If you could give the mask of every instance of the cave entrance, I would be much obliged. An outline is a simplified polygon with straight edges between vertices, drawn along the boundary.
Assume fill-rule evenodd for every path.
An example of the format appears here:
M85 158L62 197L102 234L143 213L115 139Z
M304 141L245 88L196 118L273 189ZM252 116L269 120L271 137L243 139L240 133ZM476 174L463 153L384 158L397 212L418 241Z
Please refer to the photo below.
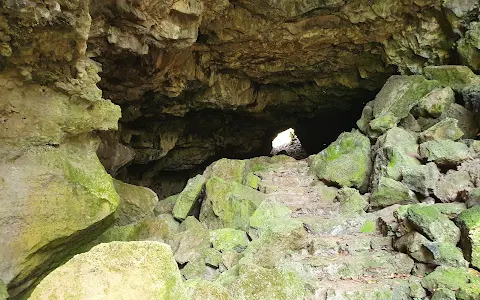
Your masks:
M287 155L296 159L303 159L308 156L303 147L298 137L297 137L293 128L289 128L277 134L275 138L272 141L271 146L272 144L272 149L270 153L272 155L280 155L282 154Z

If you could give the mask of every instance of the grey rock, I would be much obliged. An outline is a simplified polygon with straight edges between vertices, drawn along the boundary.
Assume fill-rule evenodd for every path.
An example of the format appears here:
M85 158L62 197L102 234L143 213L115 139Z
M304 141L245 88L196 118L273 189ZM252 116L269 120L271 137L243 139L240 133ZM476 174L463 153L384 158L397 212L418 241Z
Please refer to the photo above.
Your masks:
M453 202L457 200L461 197L461 192L466 193L474 188L474 184L471 182L471 178L468 172L464 171L459 171L449 170L446 175L441 175L436 185L434 192L435 196L443 202Z
M440 140L438 141L428 141L420 144L420 155L429 161L434 161L437 165L442 166L451 166L458 165L462 162L471 157L471 151L465 144L448 140Z
M446 242L453 244L457 244L460 239L460 230L448 217L442 214L433 206L424 206L426 205L411 205L407 210L406 217L414 226L417 230L431 240L431 241Z

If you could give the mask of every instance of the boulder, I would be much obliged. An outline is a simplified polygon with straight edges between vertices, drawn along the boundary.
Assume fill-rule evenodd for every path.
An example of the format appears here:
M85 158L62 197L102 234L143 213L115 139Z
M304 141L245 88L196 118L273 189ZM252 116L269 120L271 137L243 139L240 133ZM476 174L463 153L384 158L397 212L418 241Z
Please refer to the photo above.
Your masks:
M431 161L435 162L438 166L453 166L458 165L462 162L471 157L471 152L469 148L465 144L448 140L439 140L437 141L428 141L420 144L420 155L425 159L430 162Z
M244 231L248 231L249 219L256 209L265 198L265 194L236 182L229 182L217 177L212 177L206 183L206 196L201 208L200 215L200 220L210 229L228 228L239 229Z
M461 92L465 87L475 84L480 84L480 77L474 73L466 66L445 65L443 66L428 66L424 68L424 72L425 76L429 79L435 80L439 82L444 86L450 86L453 90Z
M435 271L427 275L422 281L422 286L432 293L442 289L454 292L456 299L467 300L473 300L478 299L478 295L480 295L480 278L468 269L464 268L459 268L444 266L442 266L435 269Z
M422 142L434 140L450 140L455 141L459 139L463 136L463 132L458 126L458 120L450 118L445 118L421 133L420 134L420 141Z
M205 185L206 180L203 175L198 175L190 179L189 179L185 187L181 193L177 196L175 203L172 213L175 218L180 220L184 220L188 216L194 205L199 198L202 192Z
M4 282L0 280L0 300L7 300L9 297L7 290L7 286L3 283Z
M465 257L468 261L470 261L473 267L480 269L480 204L469 209L464 211L459 215L458 219L458 223L460 227L461 231L461 244L464 251Z
M173 214L173 209L177 200L179 195L177 194L176 194L159 201L155 207L154 212L155 215L168 214Z
M436 207L431 205L412 205L407 208L406 215L407 219L412 223L416 230L417 230L431 240L431 241L444 242L450 243L456 245L460 239L460 230L448 217L440 213Z
M457 300L455 293L455 291L443 288L440 288L435 290L431 298L431 300Z
M425 165L420 165L402 166L402 183L406 186L411 190L419 193L425 196L427 196L434 191L438 180L441 174L437 167L434 163L429 163Z
M344 187L338 191L337 200L340 204L340 212L343 214L351 214L349 213L358 214L363 214L370 203L362 196L358 190L352 188Z
M222 252L226 250L235 250L238 252L242 252L248 246L249 240L246 233L244 231L228 228L224 228L210 231L210 241L215 249Z
M221 285L217 283L202 279L195 279L186 281L187 294L187 298L191 300L229 300L229 295L227 289Z
M222 179L226 181L233 181L242 184L246 175L247 166L245 160L236 160L223 158L213 163L205 169L204 175L207 179L213 177L217 177Z
M433 261L432 262L438 265L442 265L454 267L460 267L467 268L469 264L464 258L462 250L458 248L454 245L450 243L446 242L428 242L423 245L426 247L433 257Z
M480 70L480 51L479 47L480 39L480 22L471 22L469 25L467 30L464 35L458 42L457 50L460 55L461 60L463 64L467 65L474 70Z
M148 188L128 184L114 179L113 181L115 189L120 198L119 206L116 212L116 225L126 225L141 220L141 219L154 216L154 209L158 202L158 198L155 192Z
M406 234L401 237L394 242L394 248L400 252L408 254L417 261L428 263L433 263L433 258L432 254L425 245L431 242L425 237L417 232L413 231Z
M418 150L417 138L414 134L396 126L385 133L385 134L379 137L372 151L374 159L373 169L371 183L372 188L375 189L378 184L381 177L385 177L396 180L401 180L402 173L402 169L406 167L413 167L421 165L417 158L419 157Z
M116 242L101 244L93 248L89 252L77 255L65 264L56 269L45 278L41 282L35 289L29 299L35 300L48 299L134 299L186 299L185 287L169 246L163 243L142 241L144 242Z
M471 190L470 189L466 203L467 207L470 208L475 206L480 205L480 188L475 188Z
M401 120L399 124L398 123L399 127L403 128L409 131L415 132L419 132L423 129L422 128L418 122L412 114L410 113L408 116Z
M447 108L452 104L455 103L455 94L453 90L449 87L439 88L433 90L420 100L417 106L414 110L417 116L432 117L436 118L440 116L444 111Z
M180 264L182 264L202 258L204 250L210 248L210 240L208 231L205 226L193 217L189 216L184 220L179 228L180 232L176 234L174 238L176 247L172 249L174 253L175 260Z
M312 169L320 180L335 184L342 186L353 187L361 189L366 187L368 180L369 172L371 168L370 155L370 142L368 138L357 131L342 133L334 142L321 152L313 156L311 166Z
M445 175L441 175L438 181L434 190L435 196L443 202L453 202L460 198L462 193L467 193L475 187L472 182L469 173L465 171L459 171L449 170Z
M439 118L441 120L445 119L450 118L458 120L458 126L462 131L464 133L463 138L476 139L479 129L478 122L477 124L475 113L468 110L464 107L456 103L453 103L445 109L445 110Z
M418 201L415 195L407 186L402 183L392 179L386 177L382 177L379 181L378 185L372 193L370 200L370 206L377 208L381 208L396 204L403 204L414 203L418 202Z
M407 117L411 109L427 94L436 88L441 87L436 81L428 81L423 76L417 75L412 76L394 76L390 77L379 93L369 106L372 112L370 116L372 120L368 124L370 130L377 134L381 134L394 127L404 118ZM365 113L363 117L368 117L369 113ZM359 124L366 123L366 121L359 121ZM365 133L369 132L364 130Z

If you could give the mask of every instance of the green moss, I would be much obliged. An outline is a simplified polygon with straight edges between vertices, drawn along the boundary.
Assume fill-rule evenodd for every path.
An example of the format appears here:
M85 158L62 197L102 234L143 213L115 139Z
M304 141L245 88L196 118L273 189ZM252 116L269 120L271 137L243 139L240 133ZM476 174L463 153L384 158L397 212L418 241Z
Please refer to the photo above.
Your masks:
M219 284L209 281L201 279L194 279L190 280L187 280L186 283L188 299L193 300L229 300L228 290Z
M474 229L480 227L480 205L478 205L473 207L462 212L459 216L459 220L469 229Z
M365 233L371 233L375 232L376 228L376 226L375 222L371 220L367 220L363 225L360 230L360 232Z
M441 288L447 289L456 292L457 299L464 300L473 300L478 299L478 295L480 295L480 278L469 270L465 268L442 267L438 267L435 271L425 277L422 281L422 285L431 292Z
M460 91L467 86L474 84L478 84L480 81L479 77L474 74L468 67L464 66L455 66L452 65L448 66L429 66L424 68L424 73L427 78L436 80L440 82L443 86L449 86L455 90Z
M210 241L215 249L219 251L231 250L235 250L238 252L242 252L248 245L249 241L247 236L244 231L228 228L221 229L210 231Z
M3 283L4 282L0 280L0 300L4 300L8 299L9 296L7 290L7 286Z
M260 178L257 176L252 173L254 172L249 172L245 178L244 182L244 186L245 185L252 188L257 190L259 187Z

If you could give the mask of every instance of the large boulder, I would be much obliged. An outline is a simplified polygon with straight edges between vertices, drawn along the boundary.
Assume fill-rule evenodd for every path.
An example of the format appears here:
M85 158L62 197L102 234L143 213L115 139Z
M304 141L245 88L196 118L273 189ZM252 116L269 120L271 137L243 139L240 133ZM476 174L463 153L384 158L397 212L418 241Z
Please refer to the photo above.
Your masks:
M185 287L169 246L158 242L114 242L101 244L93 248L89 252L77 255L65 264L52 272L36 287L29 299L35 300L52 299L70 299L74 300L91 299L186 299Z
M158 198L155 192L147 188L124 183L118 180L113 180L114 186L120 198L120 202L116 214L116 224L121 226L133 223L147 217L153 217L155 207L158 201Z
M436 141L428 141L420 144L420 155L425 159L430 162L431 161L435 162L438 166L453 166L458 165L462 162L471 157L471 152L467 145L463 143L451 141L452 140L440 140Z
M452 243L450 244L456 245L460 239L460 230L448 217L439 212L439 211L435 206L415 205L411 205L406 212L407 219L413 224L414 228L432 241Z
M413 107L418 104L423 97L436 88L441 87L438 82L426 80L423 76L417 75L412 76L391 76L376 97L370 104L368 110L371 110L371 114L364 112L361 118L368 118L371 120L360 120L358 124L367 124L365 133L373 136L381 134L394 127L404 118L407 117Z
M343 133L330 145L320 153L313 156L311 166L312 169L320 180L336 184L342 186L353 187L361 189L366 187L371 167L370 156L370 143L369 139L358 131Z
M422 286L431 292L435 292L440 289L443 289L453 291L457 299L464 300L473 300L478 299L478 295L480 295L480 278L471 271L465 268L457 268L445 266L436 268L435 271L427 275L422 281Z
M429 196L435 189L439 178L441 174L437 167L434 163L429 163L425 165L420 165L402 166L402 183L407 186L411 190L417 192L425 196Z
M416 115L423 116L439 117L444 111L447 108L452 104L455 103L455 95L453 90L449 86L444 88L439 88L432 91L420 100L419 104L415 107L414 111Z
M457 91L462 91L466 87L471 85L480 83L480 77L474 73L466 66L445 65L443 66L428 66L424 68L424 73L427 78L435 80L440 82L444 86L448 86Z
M173 208L173 216L180 220L184 220L188 216L194 205L200 196L202 192L205 185L206 180L203 175L198 175L190 179L189 179L184 189L178 196L176 200L175 204Z
M407 186L402 183L387 177L381 177L379 182L372 194L370 200L370 205L375 208L381 208L396 204L403 204L414 203L418 202L418 201L415 195Z
M480 204L469 209L464 211L459 215L458 220L459 225L461 230L461 244L464 251L465 256L471 263L475 268L480 269Z
M436 124L427 129L420 134L420 139L423 143L424 141L437 140L451 140L455 141L459 139L463 136L463 132L458 126L458 120L450 118L446 118Z

